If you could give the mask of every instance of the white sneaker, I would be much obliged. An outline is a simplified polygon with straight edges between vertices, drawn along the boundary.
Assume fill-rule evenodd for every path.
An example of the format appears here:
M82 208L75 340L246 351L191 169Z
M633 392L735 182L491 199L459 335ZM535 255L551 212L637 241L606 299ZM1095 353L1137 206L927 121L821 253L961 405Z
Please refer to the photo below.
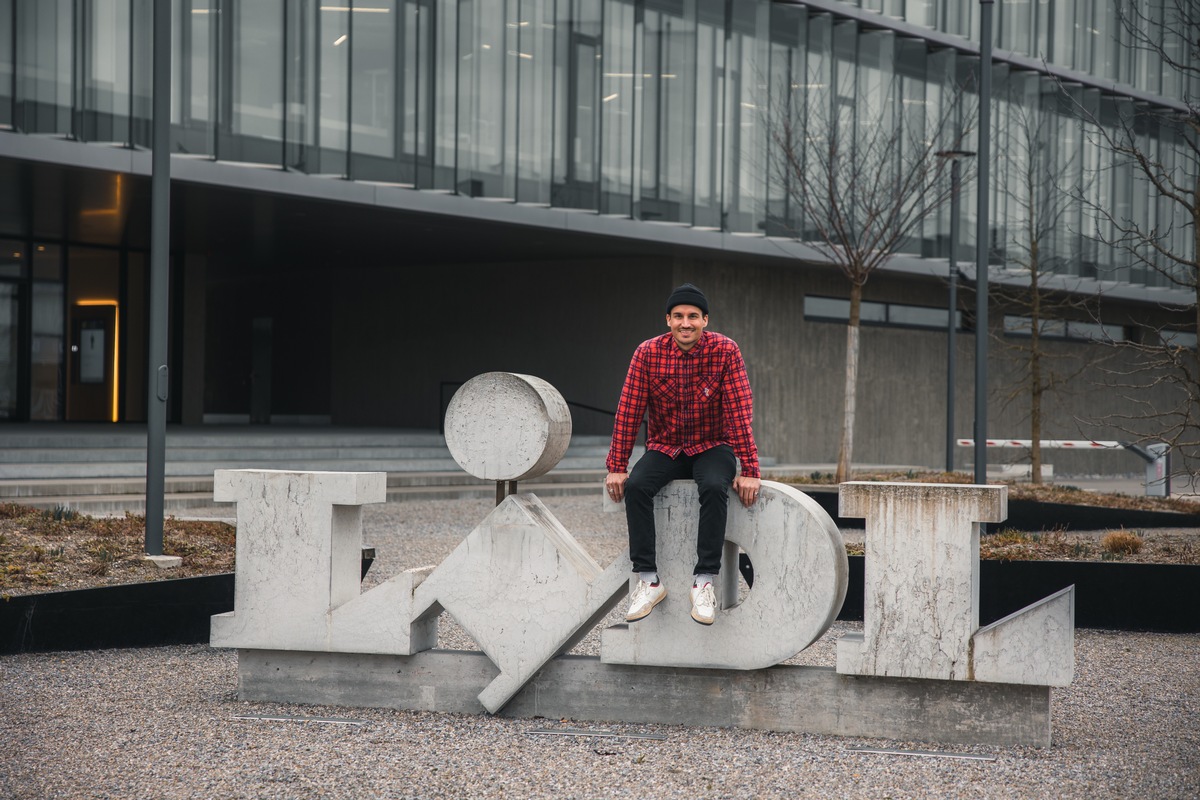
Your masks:
M702 587L694 586L691 590L692 607L691 612L692 618L699 623L706 625L713 624L715 617L715 593L711 583L706 582Z
M637 586L633 592L629 608L626 615L626 621L631 622L639 620L649 615L656 605L666 598L666 590L661 581L657 584L651 584L645 581L639 580Z

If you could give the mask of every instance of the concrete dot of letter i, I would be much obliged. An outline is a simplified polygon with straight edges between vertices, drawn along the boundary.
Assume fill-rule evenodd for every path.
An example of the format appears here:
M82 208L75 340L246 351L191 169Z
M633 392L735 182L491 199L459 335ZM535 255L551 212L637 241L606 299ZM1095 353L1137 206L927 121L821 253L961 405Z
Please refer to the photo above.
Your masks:
M446 444L452 456L465 472L481 479L499 481L519 481L539 477L557 465L565 453L571 438L571 416L566 402L553 386L538 377L502 372L492 372L479 375L465 383L454 395L447 409L445 421Z

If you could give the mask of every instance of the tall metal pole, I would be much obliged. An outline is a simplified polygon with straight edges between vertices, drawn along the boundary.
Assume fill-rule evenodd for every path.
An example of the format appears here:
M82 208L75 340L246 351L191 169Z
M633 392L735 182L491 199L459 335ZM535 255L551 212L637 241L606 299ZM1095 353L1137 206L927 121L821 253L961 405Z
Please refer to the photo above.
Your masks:
M992 74L992 12L993 0L980 0L981 18L980 35L981 39L978 186L976 310L974 461L974 480L976 484L985 484L987 479L987 391L988 323L988 258L990 222L988 208L990 144L990 109Z
M951 159L951 215L950 228L949 281L947 339L946 430L945 453L945 472L954 471L956 355L957 266L956 253L958 238L960 166L955 153L938 153Z
M147 556L163 555L163 527L168 373L167 369L169 253L170 241L170 163L168 142L170 114L170 74L171 0L154 0L153 37L151 221L147 401L147 443L145 549Z
M955 433L955 408L957 344L956 340L957 322L957 283L958 277L957 258L958 228L960 216L960 159L974 156L975 152L962 150L946 150L936 152L937 157L951 160L951 217L950 232L948 317L947 330L947 370L946 403L947 409L945 455L945 472L954 471Z

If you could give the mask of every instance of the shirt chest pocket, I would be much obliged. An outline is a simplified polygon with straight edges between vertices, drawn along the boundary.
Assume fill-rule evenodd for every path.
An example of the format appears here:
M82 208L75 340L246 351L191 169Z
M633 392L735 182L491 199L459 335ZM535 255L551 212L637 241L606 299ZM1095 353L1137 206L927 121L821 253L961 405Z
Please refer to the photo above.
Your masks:
M709 376L702 377L697 381L696 392L696 397L698 401L705 403L711 403L719 400L721 393L720 380L716 377Z
M678 384L673 376L661 376L654 379L651 383L650 391L653 397L657 400L663 403L674 403L678 398Z

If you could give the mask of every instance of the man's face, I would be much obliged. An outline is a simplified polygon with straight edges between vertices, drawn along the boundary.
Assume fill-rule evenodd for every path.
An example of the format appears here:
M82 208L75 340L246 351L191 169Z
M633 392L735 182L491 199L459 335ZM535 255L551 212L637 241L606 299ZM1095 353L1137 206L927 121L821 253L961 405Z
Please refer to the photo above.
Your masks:
M667 316L667 323L674 340L681 350L688 351L696 344L708 322L708 318L698 307L690 305L676 305Z

